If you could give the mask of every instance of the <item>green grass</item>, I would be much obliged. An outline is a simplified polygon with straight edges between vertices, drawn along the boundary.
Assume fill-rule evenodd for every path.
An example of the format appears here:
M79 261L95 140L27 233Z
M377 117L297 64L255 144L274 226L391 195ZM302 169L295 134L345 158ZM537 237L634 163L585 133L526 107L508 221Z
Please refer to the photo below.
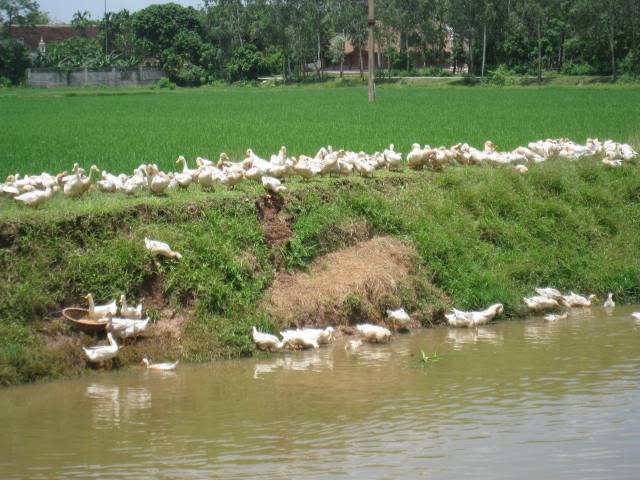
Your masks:
M294 87L272 88L212 88L171 91L95 89L84 91L9 90L0 97L0 177L18 171L22 173L69 170L76 161L88 166L91 162L115 172L129 172L142 162L156 162L164 169L174 168L173 162L178 154L216 158L223 150L238 159L248 147L267 157L285 143L292 154L313 153L322 145L376 151L393 142L399 151L407 151L413 142L448 145L463 141L478 145L490 138L501 147L509 148L545 137L567 137L583 142L588 137L613 138L619 141L639 142L640 108L640 88L623 86L501 88L479 87L439 87L390 85L378 87L378 101L370 106L366 101L366 90L361 87L336 88Z

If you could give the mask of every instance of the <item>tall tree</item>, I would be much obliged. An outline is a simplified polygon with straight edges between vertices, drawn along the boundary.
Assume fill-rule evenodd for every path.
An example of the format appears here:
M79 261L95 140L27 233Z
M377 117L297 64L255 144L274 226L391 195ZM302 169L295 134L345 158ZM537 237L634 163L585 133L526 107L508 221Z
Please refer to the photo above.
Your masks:
M4 33L5 31L8 35L9 28L14 25L30 25L34 24L38 17L39 12L39 5L37 1L29 0L0 0L0 23L2 23Z

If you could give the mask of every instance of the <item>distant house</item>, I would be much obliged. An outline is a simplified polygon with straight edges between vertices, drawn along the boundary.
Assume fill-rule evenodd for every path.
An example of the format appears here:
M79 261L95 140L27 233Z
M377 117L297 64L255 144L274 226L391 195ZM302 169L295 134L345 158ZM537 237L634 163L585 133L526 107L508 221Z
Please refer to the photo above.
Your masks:
M12 26L9 31L10 37L22 42L29 50L31 56L35 57L40 53L45 53L48 45L52 43L60 42L80 35L80 31L76 27L69 25L37 25L35 26ZM87 26L83 31L83 35L90 38L96 38L98 34L98 27L94 26Z
M360 51L358 47L353 44L351 40L347 40L345 44L344 51L345 56L344 67L346 70L358 69L360 64ZM386 67L387 58L384 49L376 42L374 45L375 63L377 68ZM453 31L448 28L443 48L443 52L449 57L453 49ZM368 68L368 44L366 41L362 49L362 63L365 70ZM396 50L400 50L399 39L398 37L395 42L395 46ZM413 65L420 68L428 65L421 64ZM409 51L414 51L416 47L409 46Z

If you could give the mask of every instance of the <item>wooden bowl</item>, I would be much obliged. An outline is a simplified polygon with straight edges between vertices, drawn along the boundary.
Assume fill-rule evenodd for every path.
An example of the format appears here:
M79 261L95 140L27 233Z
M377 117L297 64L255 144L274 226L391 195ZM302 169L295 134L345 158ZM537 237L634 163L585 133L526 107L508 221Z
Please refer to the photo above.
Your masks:
M106 321L101 319L89 319L89 310L87 309L71 307L72 308L65 308L62 312L65 319L69 322L77 329L89 334L104 333L106 329Z

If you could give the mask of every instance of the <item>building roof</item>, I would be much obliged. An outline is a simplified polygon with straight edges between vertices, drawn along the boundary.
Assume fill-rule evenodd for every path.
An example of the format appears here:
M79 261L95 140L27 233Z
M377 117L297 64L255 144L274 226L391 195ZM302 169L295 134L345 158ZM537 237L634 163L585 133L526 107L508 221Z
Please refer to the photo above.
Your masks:
M22 41L30 50L36 50L42 38L46 44L62 41L72 37L79 36L80 32L76 27L69 25L38 25L34 26L12 26L9 31L10 36L15 39ZM98 27L94 26L87 26L84 31L86 36L90 38L96 38L98 33Z

